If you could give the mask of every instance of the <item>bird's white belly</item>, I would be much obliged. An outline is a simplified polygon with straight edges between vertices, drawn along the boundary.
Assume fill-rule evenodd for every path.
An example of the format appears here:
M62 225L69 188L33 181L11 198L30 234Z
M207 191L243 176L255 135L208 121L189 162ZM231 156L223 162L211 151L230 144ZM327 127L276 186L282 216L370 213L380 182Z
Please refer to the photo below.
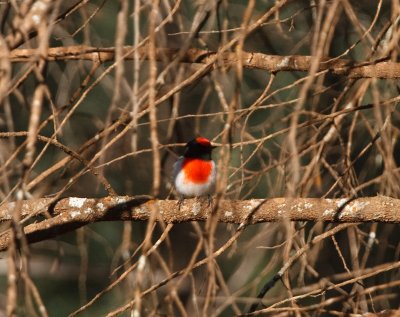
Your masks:
M212 162L212 167L210 179L207 183L195 183L187 179L185 173L182 169L183 158L181 158L174 164L174 184L177 192L180 196L187 197L192 197L205 196L211 194L215 191L216 171L216 167L214 162Z
M216 182L210 182L212 181L203 184L199 184L188 181L187 180L183 171L180 171L177 176L175 180L175 186L178 193L183 196L188 197L204 196L210 194L213 190L215 183Z

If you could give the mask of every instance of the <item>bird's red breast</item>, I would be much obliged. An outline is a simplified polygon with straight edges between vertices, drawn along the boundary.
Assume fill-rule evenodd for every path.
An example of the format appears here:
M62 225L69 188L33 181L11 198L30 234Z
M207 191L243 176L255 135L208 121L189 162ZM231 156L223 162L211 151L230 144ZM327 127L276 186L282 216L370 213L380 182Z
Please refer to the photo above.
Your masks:
M196 158L185 158L182 165L182 168L185 174L185 178L189 181L198 184L202 184L208 182L212 171L212 161L209 161Z

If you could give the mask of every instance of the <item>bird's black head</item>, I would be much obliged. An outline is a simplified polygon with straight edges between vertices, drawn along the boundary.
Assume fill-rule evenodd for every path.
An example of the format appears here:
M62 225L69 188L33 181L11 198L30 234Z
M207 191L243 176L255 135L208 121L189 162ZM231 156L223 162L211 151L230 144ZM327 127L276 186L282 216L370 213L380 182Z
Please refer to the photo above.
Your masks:
M211 160L211 153L215 146L212 146L210 141L207 139L203 137L198 137L186 143L184 157L191 158L199 158L205 160Z

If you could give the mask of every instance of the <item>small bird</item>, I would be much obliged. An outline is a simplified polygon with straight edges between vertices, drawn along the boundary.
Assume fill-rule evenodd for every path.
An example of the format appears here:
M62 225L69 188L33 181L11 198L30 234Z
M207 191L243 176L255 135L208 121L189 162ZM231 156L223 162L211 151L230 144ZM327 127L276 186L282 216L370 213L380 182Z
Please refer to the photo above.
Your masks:
M186 143L184 155L179 158L173 167L173 179L174 185L179 196L180 204L186 198L205 196L207 195L210 203L211 201L211 194L215 191L216 175L216 165L211 156L211 152L216 146L212 146L210 141L203 137L198 137Z

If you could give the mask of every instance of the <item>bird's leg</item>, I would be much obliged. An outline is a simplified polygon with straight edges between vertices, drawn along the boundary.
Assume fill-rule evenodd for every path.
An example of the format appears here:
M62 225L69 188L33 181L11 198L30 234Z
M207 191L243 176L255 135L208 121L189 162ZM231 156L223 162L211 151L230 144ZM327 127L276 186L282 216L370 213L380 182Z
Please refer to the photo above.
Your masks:
M212 197L209 193L207 196L208 203L208 207L212 207L213 198Z
M184 201L184 197L183 196L179 196L178 203L177 201L178 210L180 211L182 205Z

